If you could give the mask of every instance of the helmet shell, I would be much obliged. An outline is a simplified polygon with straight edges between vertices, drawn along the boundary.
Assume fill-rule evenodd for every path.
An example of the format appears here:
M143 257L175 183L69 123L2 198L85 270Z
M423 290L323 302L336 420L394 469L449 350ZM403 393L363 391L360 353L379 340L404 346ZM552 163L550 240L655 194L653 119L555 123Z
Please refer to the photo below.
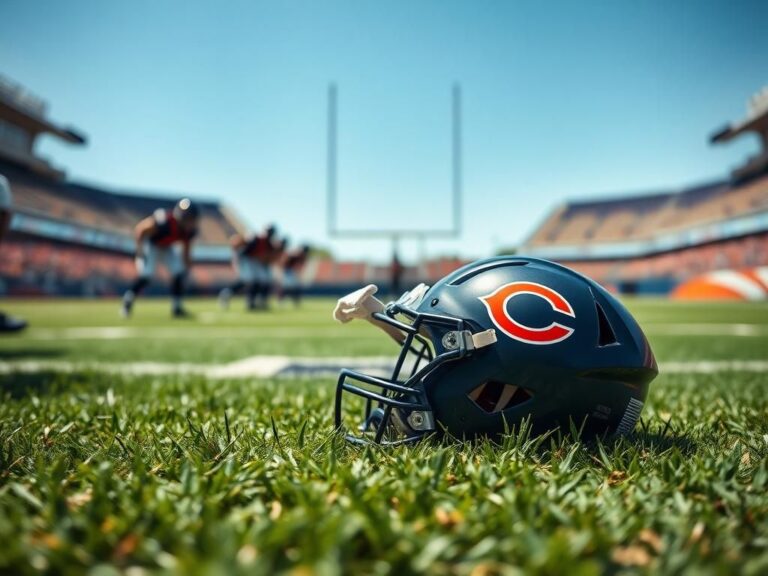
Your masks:
M427 292L417 311L464 319L473 332L496 329L497 342L463 359L441 366L425 378L423 386L437 422L444 430L458 437L500 434L528 418L535 433L559 427L568 428L572 422L586 433L627 432L635 426L651 380L659 373L653 354L642 329L622 304L595 282L567 268L545 260L523 257L497 257L474 262L457 270L440 281ZM477 390L484 385L501 396L495 406L478 401ZM432 326L427 332L438 355L446 350L442 341L444 333ZM543 333L549 341L537 342L527 340L526 333L532 331L538 336ZM499 289L512 293L507 299L489 297ZM510 385L517 388L511 398L508 391L500 391ZM541 285L541 293L527 290ZM547 331L554 323L562 327Z
M180 221L188 221L190 222L195 221L199 218L200 212L198 205L195 202L188 198L184 198L179 200L174 207L173 212L175 218Z

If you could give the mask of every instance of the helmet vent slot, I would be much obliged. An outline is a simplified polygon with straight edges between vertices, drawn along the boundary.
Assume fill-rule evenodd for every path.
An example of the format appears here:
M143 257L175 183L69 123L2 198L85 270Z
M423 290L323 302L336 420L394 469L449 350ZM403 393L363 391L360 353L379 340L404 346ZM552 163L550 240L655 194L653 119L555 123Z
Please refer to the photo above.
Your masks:
M451 281L448 285L453 286L457 286L462 284L474 277L489 270L502 267L513 266L526 266L529 262L517 259L510 259L491 262L481 266L477 266Z
M488 381L479 385L468 394L469 398L480 408L487 413L491 414L501 412L511 407L524 403L532 398L532 393L527 389L511 384L507 384L497 381Z
M596 302L595 304L598 323L598 347L603 347L618 344L618 341L609 321L608 320L602 307Z

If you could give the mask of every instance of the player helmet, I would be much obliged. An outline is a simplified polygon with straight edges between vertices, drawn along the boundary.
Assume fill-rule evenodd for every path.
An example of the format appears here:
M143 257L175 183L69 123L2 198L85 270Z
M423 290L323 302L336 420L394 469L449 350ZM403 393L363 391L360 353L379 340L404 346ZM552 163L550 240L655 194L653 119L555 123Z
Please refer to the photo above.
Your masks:
M199 209L196 203L188 198L183 198L176 203L173 210L173 214L176 220L185 222L197 220L199 216Z
M467 264L429 288L422 284L386 306L373 297L377 287L371 285L340 300L333 317L343 322L364 317L394 337L402 346L390 378L343 369L340 374L335 397L335 425L344 430L345 403L355 400L365 412L358 434L346 434L354 442L399 443L417 440L428 434L450 434L458 438L495 437L528 418L534 434L560 427L568 431L571 421L586 434L626 434L636 425L651 381L659 372L646 336L628 311L597 283L569 269L544 260L524 257L496 257Z
M265 236L269 239L270 239L274 236L275 236L277 229L275 225L274 224L270 224L265 227Z

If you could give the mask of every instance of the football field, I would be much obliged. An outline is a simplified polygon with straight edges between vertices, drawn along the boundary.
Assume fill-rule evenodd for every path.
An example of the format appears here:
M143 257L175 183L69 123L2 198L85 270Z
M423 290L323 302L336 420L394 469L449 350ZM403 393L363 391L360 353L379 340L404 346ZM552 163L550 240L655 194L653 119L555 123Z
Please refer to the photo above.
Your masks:
M119 319L117 301L50 300L2 302L2 309L29 320L30 328L21 335L0 337L0 573L131 574L166 572L182 574L507 574L695 573L768 574L768 305L732 303L687 304L645 299L625 301L647 333L660 366L636 432L631 437L586 443L568 434L531 437L523 429L504 438L502 444L445 440L387 449L349 446L332 431L334 374L344 364L385 367L398 350L388 337L362 321L339 326L331 320L332 300L308 300L301 309L275 307L268 312L244 313L241 300L222 312L213 300L190 300L191 319L171 320L167 300L139 300L131 320Z

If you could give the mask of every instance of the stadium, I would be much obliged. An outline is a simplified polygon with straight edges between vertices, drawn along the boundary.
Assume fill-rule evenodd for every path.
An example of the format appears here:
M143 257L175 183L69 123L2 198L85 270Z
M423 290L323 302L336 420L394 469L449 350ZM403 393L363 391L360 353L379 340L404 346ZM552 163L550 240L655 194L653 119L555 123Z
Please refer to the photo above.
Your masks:
M6 176L17 198L12 232L5 245L0 275L8 295L108 296L122 293L134 277L133 257L135 250L133 228L137 221L161 207L172 207L180 195L160 192L150 195L104 189L69 181L64 172L34 154L35 140L42 135L49 135L76 146L85 146L85 140L76 130L60 127L45 117L46 102L11 80L3 78L0 84L2 135L0 142L0 173ZM192 285L198 294L212 294L233 280L229 241L230 235L247 230L241 218L220 199L197 199L202 207L199 238L195 245ZM314 258L303 272L303 281L311 293L339 294L365 283L373 282L386 285L390 280L390 267L384 264ZM454 257L422 262L404 270L404 280L413 283L439 279L466 262ZM154 287L154 293L162 293L165 287L161 284Z
M531 172L547 175L553 162L534 131L598 145L563 119L582 115L591 127L625 120L635 133L613 162L647 145L642 131L676 132L660 119L695 115L696 105L680 108L679 89L711 77L761 87L760 66L711 71L709 43L687 29L691 15L655 7L647 23L602 27L612 14L584 4L592 19L586 24L574 14L539 14L530 24L557 52L526 52L529 99L500 79L515 55L496 61L488 48L545 46L523 26L514 36L496 26L532 18L521 5L483 17L446 8L446 22L435 22L435 14L386 15L367 5L347 23L348 6L322 14L256 6L215 13L191 5L186 15L169 8L64 10L48 34L71 45L0 58L10 70L0 77L0 173L13 201L0 194L0 216L8 216L7 232L0 234L0 318L8 327L0 336L0 574L443 574L475 576L538 574L766 574L768 562L768 88L748 97L746 117L731 117L737 103L702 96L710 119L715 111L726 124L699 141L712 156L751 149L725 173L701 180L699 166L679 185L643 188L622 164L615 193L592 195L560 187L547 194L490 185L478 175L503 141L484 142L483 128L505 122L479 104L491 93L511 119L520 160L498 153L501 164L539 161ZM417 215L408 197L371 185L343 230L338 191L407 160L430 133L440 168L423 168L452 191L450 199L425 188L423 200L453 209ZM147 185L103 175L131 163L129 126L145 116L158 130L137 140L151 152L159 134L173 142L190 174L146 171L180 185ZM572 79L568 52L617 34L643 50L598 50L598 61L613 65L600 91L572 85L567 98L548 96L539 81L550 74ZM650 91L661 85L651 127L632 122L624 106L615 117L599 92L634 84L650 61ZM394 121L386 109L444 98L429 73L443 64L467 77L450 85L450 108ZM242 191L260 187L247 162L266 172L282 153L279 191L258 201ZM482 243L472 236L508 231L503 218L528 202L525 233ZM663 71L666 56L695 71L685 41L705 52L706 72ZM487 49L481 54L439 36L465 20L460 30ZM7 12L43 39L42 17L15 5ZM703 20L711 34L735 26L721 9ZM211 194L183 186L206 171L215 172ZM195 166L197 144L210 155L219 147L221 167ZM475 206L490 199L501 217L477 224ZM189 134L171 121L176 108L203 142L186 147ZM757 41L745 32L729 40L751 55ZM386 77L412 80L375 99ZM292 179L303 170L311 192L301 195ZM335 45L371 31L353 51ZM570 29L601 31L572 43ZM453 57L438 65L431 50L438 46ZM27 89L26 75L53 93ZM653 53L646 39L658 33L661 50ZM287 146L282 135L308 125ZM109 163L101 153L123 139ZM252 79L241 73L254 62L261 67ZM262 59L267 52L286 64L284 69ZM304 246L286 243L299 230ZM352 60L347 76L335 63ZM478 58L461 68L466 51Z
M638 195L622 195L615 198L569 201L554 209L524 243L520 251L562 262L592 277L622 293L633 294L668 294L690 279L715 271L731 271L764 267L768 262L767 207L768 201L768 91L764 90L750 99L748 117L719 131L710 138L713 143L724 143L749 133L756 134L762 144L762 150L722 180L694 185L677 190ZM765 298L765 271L755 279L755 289L742 292L731 285L730 298ZM716 295L704 289L699 298ZM727 285L717 296L725 298L728 291Z
M713 135L712 142L722 143L751 132L761 139L764 149L724 179L675 190L636 195L620 194L607 198L568 201L552 210L521 245L518 252L564 263L618 292L629 294L669 294L683 282L707 272L756 268L768 265L768 95L764 91L751 99L748 118ZM2 136L0 143L0 169L18 195L16 215L0 269L6 293L16 295L115 295L125 289L133 275L133 225L160 206L171 207L177 198L170 194L143 195L124 191L106 190L68 181L64 172L33 153L36 138L45 133L79 147L86 143L76 130L62 128L45 118L45 102L10 80L0 82ZM211 294L232 280L228 237L247 228L240 217L220 200L202 200L201 234L194 251L193 285L200 294ZM304 270L303 282L314 292L339 295L349 288L372 282L385 285L389 280L389 266L319 258ZM403 270L405 283L432 283L467 262L460 258L425 260ZM765 283L758 280L757 289L765 291Z

